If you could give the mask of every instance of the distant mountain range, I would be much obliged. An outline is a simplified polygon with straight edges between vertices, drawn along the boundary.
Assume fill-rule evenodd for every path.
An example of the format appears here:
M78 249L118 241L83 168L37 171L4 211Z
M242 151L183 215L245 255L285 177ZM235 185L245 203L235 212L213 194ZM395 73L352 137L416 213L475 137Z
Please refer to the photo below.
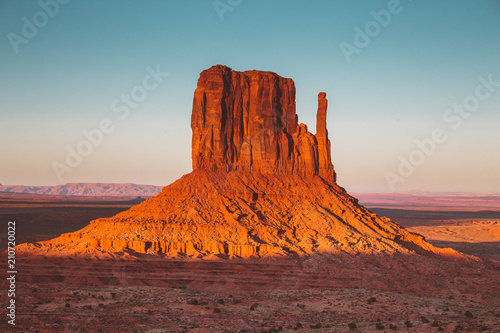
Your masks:
M71 196L83 196L100 197L104 196L121 197L151 197L161 192L163 187L150 185L141 185L128 183L124 184L104 183L66 183L68 184L53 186L43 186L5 185L0 185L0 192L9 193L18 193L44 195Z

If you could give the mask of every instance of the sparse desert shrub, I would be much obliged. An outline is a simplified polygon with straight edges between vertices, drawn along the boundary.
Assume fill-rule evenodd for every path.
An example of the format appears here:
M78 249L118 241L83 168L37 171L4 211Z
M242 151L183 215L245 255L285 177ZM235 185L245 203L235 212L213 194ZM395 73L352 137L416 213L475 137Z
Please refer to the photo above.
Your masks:
M255 309L259 304L256 302L251 305L250 310L254 311Z
M224 304L225 303L224 299L219 299L218 302L220 304Z
M315 329L319 329L323 326L322 325L321 323L318 323L311 325L310 328Z
M198 299L188 299L187 302L187 304L194 305L200 305L200 301L199 303Z
M213 312L215 313L219 313L222 311L218 308L214 308Z
M490 328L486 326L482 326L480 330L481 331L488 331L489 329Z
M103 308L104 306L104 304L103 303L99 303L98 306L99 308Z
M298 307L302 309L305 309L306 306L303 304L297 304L297 308Z
M295 328L303 328L303 325L299 322L297 322L295 326Z
M97 298L100 300L104 300L104 297L101 295L100 294Z
M413 325L411 321L407 320L405 322L406 327L412 327Z
M382 323L378 322L376 324L376 329L378 330L382 330L384 329L384 325Z
M397 326L392 324L390 324L389 327L389 329L397 330Z
M432 328L433 327L439 327L439 322L435 320L431 323Z
M427 324L425 323L429 323L429 321L425 316L421 316L421 318L420 318L422 322L422 323Z
M376 302L376 298L375 297L371 297L367 300L368 304L372 304L372 303Z
M352 322L348 324L348 328L351 330L353 330L357 328L357 325L354 323Z
M468 318L473 318L473 314L468 310L463 314Z
M111 293L111 298L114 299L116 299L116 293L114 292Z
M237 299L233 299L233 303L236 304L242 303L241 302L241 300Z
M444 328L442 327L438 327L437 331L444 331Z
M66 303L65 306L67 308L71 307L72 306L68 303Z

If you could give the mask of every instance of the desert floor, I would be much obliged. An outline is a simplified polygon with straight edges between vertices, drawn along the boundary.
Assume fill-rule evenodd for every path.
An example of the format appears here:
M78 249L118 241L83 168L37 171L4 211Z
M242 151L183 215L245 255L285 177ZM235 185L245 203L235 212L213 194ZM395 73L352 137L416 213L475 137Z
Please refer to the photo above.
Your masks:
M276 260L272 258L250 261L233 260L195 261L186 258L155 258L127 253L115 258L78 258L21 256L17 258L16 305L16 327L8 325L6 318L0 322L0 331L27 332L186 332L373 332L377 331L432 332L500 332L500 263L500 211L458 211L451 209L431 209L372 207L372 211L390 218L415 232L422 234L434 245L453 248L483 259L484 266L459 267L455 262L443 262L439 272L427 268L424 258L413 258L406 263L399 259L392 262L390 258L319 258ZM2 223L15 219L17 223L17 243L50 239L62 233L80 229L93 219L113 215L130 207L133 203L119 202L70 202L16 201L0 201ZM7 304L7 294L3 293L3 304ZM2 236L2 250L7 246ZM352 331L348 324L357 326Z

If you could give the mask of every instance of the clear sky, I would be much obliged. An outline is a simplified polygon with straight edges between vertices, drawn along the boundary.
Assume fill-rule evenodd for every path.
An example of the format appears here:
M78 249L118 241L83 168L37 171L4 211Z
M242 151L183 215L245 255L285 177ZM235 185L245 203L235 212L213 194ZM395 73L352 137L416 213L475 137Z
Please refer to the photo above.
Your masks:
M325 91L329 100L328 126L339 184L351 192L428 191L500 192L500 0L400 0L381 1L329 0L215 0L137 1L59 0L24 1L4 0L0 2L0 184L51 185L72 182L130 182L142 184L166 185L192 170L190 117L193 94L200 71L217 64L224 64L236 70L268 70L295 80L299 120L314 130L318 91ZM84 156L68 158L69 152L79 150ZM91 144L84 132L93 133Z

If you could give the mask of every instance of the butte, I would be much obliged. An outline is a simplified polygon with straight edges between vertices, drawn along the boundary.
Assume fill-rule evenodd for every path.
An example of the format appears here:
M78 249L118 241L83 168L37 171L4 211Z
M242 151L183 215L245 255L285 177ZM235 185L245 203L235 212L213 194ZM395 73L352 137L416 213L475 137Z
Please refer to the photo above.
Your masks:
M461 256L452 249L439 249L426 242L422 236L411 232L386 217L380 217L366 209L336 183L336 175L331 159L326 119L327 113L326 93L318 93L316 134L312 134L304 124L299 124L296 113L294 81L271 72L255 71L236 72L225 66L217 65L201 73L194 96L191 122L193 171L163 189L161 193L113 217L94 220L86 227L76 232L65 234L53 240L19 246L20 250L37 254L92 255L147 254L172 257L210 258L291 257L319 254L419 254L429 256Z

